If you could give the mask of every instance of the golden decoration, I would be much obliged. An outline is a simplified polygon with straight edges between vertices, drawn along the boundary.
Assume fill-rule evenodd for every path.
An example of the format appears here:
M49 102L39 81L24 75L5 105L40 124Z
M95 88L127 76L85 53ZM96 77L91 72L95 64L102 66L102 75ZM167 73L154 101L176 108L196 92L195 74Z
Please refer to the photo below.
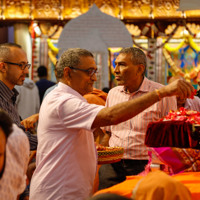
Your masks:
M61 33L63 29L63 27L58 25L51 25L53 24L46 22L48 23L40 23L38 24L41 31L42 36L45 36L52 39L59 39Z
M176 32L173 37L174 38L181 38L185 36L188 36L190 34L186 28L187 27L194 35L198 36L198 34L200 31L200 25L193 23L189 23L185 24L185 26L179 26L178 30ZM170 34L174 28L175 26L176 28L176 24L171 24L170 26L169 24L165 30L165 33L168 34Z
M154 6L153 13L155 18L160 18L160 17L164 18L168 18L169 16L174 17L182 17L182 13L181 11L177 11L177 10L179 7L179 1L177 0L154 0L153 3L153 8Z
M89 1L85 0L77 0L75 1L61 1L62 3L61 8L62 6L62 18L65 19L69 19L77 17L86 12L89 10Z
M164 45L164 48L169 51L172 52L178 51L181 47L182 48L185 43L185 40L183 39L180 44L175 47L171 47L168 43Z
M179 49L183 47L184 44L189 44L195 51L199 52L200 50L200 46L197 45L194 41L192 37L193 36L187 35L189 36L185 36L183 40L175 47L170 46L167 42L164 46L164 48L170 52L174 52L179 50Z
M79 16L87 12L94 3L98 6L101 11L107 14L111 15L120 19L127 19L125 20L133 19L139 19L137 20L145 19L170 19L174 18L178 19L189 18L200 18L200 13L198 10L194 11L193 10L187 11L176 11L179 6L179 0L78 0L74 1L66 0L10 0L1 0L1 9L0 7L1 15L1 20L8 19L15 19L40 20L42 19L47 20L51 19L56 20L62 20L66 19L68 20Z
M32 15L32 19L50 19L59 19L60 17L60 11L61 13L60 6L60 1L58 0L32 0L32 5L34 9L33 8Z
M133 24L126 24L126 27L131 35L138 36L141 34L141 31L138 26L137 26Z
M198 52L200 51L200 46L197 45L193 40L191 36L188 37L188 41L190 45L190 46Z
M2 18L5 19L29 19L30 14L31 10L30 8L31 6L31 1L27 0L22 1L18 0L3 0L1 8L2 8L3 14Z
M119 4L120 4L119 0L111 0L113 1L107 0L93 0L92 2L91 0L91 5L95 3L98 8L103 12L114 17L119 17L120 12L120 8Z
M182 70L176 66L176 65L172 59L170 55L164 47L163 50L163 55L164 55L166 60L170 66L172 71L175 75L180 75L184 77L184 72L182 72Z
M137 19L142 19L146 18L149 19L150 17L151 10L150 1L146 0L123 0L125 1L122 1L123 10L122 8L121 12L124 20L125 18L128 19L134 18Z

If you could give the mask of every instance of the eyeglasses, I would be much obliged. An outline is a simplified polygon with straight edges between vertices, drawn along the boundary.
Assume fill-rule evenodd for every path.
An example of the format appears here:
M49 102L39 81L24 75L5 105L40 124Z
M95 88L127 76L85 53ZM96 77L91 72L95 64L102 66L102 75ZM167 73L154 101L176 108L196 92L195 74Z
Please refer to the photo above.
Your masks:
M18 66L23 70L25 70L25 68L28 68L28 70L31 66L31 64L27 63L19 63L7 62L3 62L5 63L13 65L17 65Z
M98 72L98 70L96 69L91 68L89 69L83 69L72 67L68 67L71 69L77 70L85 72L90 76L92 76Z

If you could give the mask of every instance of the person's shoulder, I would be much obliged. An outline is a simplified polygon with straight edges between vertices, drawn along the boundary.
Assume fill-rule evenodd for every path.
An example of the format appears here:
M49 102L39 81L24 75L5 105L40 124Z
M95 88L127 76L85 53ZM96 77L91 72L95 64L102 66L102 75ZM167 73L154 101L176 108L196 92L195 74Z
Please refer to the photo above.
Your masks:
M77 93L73 93L70 89L68 90L65 89L67 88L63 88L62 85L57 85L48 93L49 94L45 96L44 100L44 102L45 100L48 105L51 101L51 103L56 102L59 104L61 104L70 100L74 101L78 101L83 99L85 100L83 96L82 96Z
M35 83L37 86L41 84L41 80L36 81Z
M56 83L52 81L49 81L48 79L49 84L52 86L56 85Z
M200 103L200 97L196 96L194 96L194 100L199 101Z
M148 84L152 89L152 90L160 88L164 86L164 85L158 82L151 80L150 81L147 77L145 80L145 84Z
M8 138L7 145L8 150L13 153L11 154L16 156L15 157L18 155L18 157L19 155L22 151L24 155L28 155L30 147L28 138L24 131L15 124L13 124L13 130L11 134Z
M111 88L108 93L108 94L111 93L119 91L122 91L124 88L124 86L116 86L112 88Z
M107 100L114 97L114 96L119 95L124 91L124 86L116 86L112 88L111 88L108 93L107 97L106 101Z
M200 98L196 96L195 95L193 99L189 98L186 99L186 101L193 103L199 104L200 106Z
M12 127L13 129L13 130L10 136L9 135L9 140L15 141L20 140L28 141L28 139L24 131L15 124L14 123Z
M56 84L56 83L50 80L46 79L42 79L43 81L42 80L43 84L49 85L48 86L50 87Z
M22 89L22 86L17 85L16 84L14 88L20 93Z
M54 85L50 87L45 91L44 96L43 98L47 96L47 94L48 94L59 85L57 84Z

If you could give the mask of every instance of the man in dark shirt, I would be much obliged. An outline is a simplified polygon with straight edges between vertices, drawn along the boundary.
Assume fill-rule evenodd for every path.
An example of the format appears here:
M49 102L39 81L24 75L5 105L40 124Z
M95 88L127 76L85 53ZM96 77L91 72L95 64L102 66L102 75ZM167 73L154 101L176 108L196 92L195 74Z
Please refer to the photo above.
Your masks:
M23 127L20 122L21 120L19 115L17 111L15 101L18 94L17 90L13 87L16 85L22 85L24 81L26 76L29 72L30 64L28 64L26 53L23 50L19 45L11 43L7 43L3 44L0 44L0 108L1 108L6 111L15 124L24 130L29 140L30 144L30 150L36 150L37 148L37 136L30 133L31 132L25 131L24 125Z
M37 87L38 87L40 98L40 103L42 103L43 97L46 90L51 87L55 85L55 83L51 81L47 80L47 68L45 66L41 65L37 70L38 76L40 80L36 82Z

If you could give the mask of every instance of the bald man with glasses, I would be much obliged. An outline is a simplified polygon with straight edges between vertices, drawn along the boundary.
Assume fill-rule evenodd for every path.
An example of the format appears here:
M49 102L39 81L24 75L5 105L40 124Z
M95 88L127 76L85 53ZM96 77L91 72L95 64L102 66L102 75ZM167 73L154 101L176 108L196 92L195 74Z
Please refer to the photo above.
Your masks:
M21 119L19 115L17 110L15 101L18 94L17 90L13 87L16 85L23 85L26 76L29 72L29 69L32 65L28 63L27 56L23 49L22 49L20 45L13 43L3 43L5 44L0 44L0 108L1 108L7 112L10 117L16 125L24 130L29 140L30 144L30 150L36 150L37 146L37 136L30 133L31 132L25 131L24 125L21 125Z
M38 132L38 146L36 158L36 168L32 177L30 191L30 200L41 199L46 199L50 200L59 199L73 200L71 199L82 200L87 199L91 194L97 166L97 156L94 141L93 131L97 128L119 123L129 119L136 115L148 107L162 99L163 97L175 95L190 96L195 89L187 82L180 80L169 85L148 93L141 97L106 108L102 106L94 104L89 104L83 96L93 90L93 85L97 78L96 76L97 68L93 55L85 49L74 48L66 50L59 59L56 69L59 80L58 86L45 97L41 106L39 114Z

